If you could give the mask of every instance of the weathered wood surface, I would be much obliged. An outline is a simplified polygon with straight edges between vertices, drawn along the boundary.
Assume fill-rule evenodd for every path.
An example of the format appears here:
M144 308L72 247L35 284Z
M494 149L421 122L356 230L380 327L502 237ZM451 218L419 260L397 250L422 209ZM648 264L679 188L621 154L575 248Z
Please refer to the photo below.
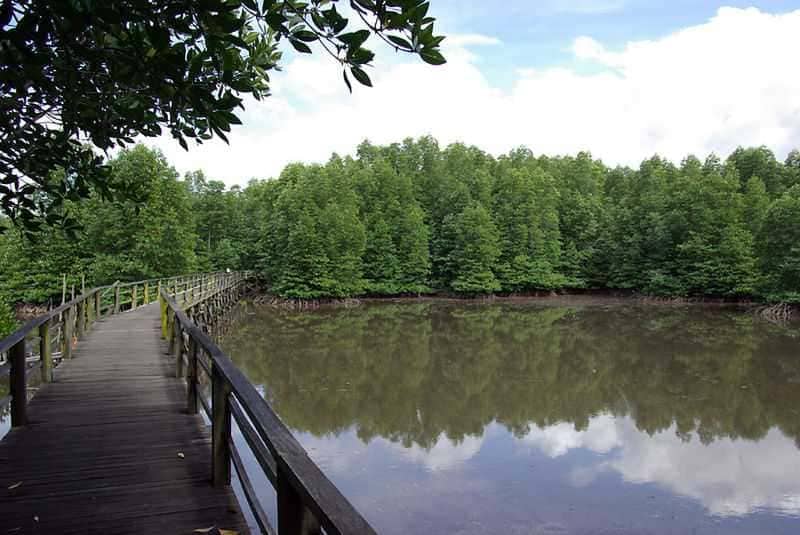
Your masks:
M166 345L159 339L160 323L157 303L127 313L111 316L98 322L76 348L71 359L55 369L55 382L43 386L28 406L28 426L12 429L0 443L0 533L118 533L187 533L212 526L247 533L246 524L230 487L213 487L209 462L212 437L199 416L187 413L185 386L175 376L174 362L166 354Z

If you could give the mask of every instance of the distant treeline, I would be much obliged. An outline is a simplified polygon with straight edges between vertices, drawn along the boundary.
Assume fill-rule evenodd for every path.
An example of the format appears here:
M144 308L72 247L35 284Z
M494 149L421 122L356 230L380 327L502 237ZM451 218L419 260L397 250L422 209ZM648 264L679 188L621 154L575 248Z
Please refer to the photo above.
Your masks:
M80 226L73 234L58 226L44 227L32 240L10 227L0 237L0 299L39 302L60 294L62 272L73 286L85 273L88 285L213 269L256 269L279 296L305 299L373 294L392 295L443 291L465 295L584 288L624 289L662 296L754 297L767 300L800 301L800 152L793 151L782 164L767 148L739 148L726 159L688 157L678 165L654 156L636 170L625 167L610 168L586 153L565 157L536 156L524 148L496 158L474 147L454 143L443 150L430 136L381 147L363 142L354 157L333 156L325 165L289 164L276 180L252 180L245 188L228 188L196 171L181 178L159 152L138 145L111 160L112 183L129 194L123 199L104 199L99 193L67 204L66 211Z
M297 298L446 291L467 295L577 288L615 288L666 296L758 297L773 300L800 300L800 153L794 151L783 164L766 148L737 149L725 162L712 155L704 161L690 155L679 166L657 157L644 161L638 170L622 167L610 168L583 152L574 157L538 157L526 148L495 158L475 147L455 144L443 149L430 137L382 147L361 143L355 158L334 156L326 165L289 165L277 180L253 183L242 193L256 207L250 220L254 233L242 258L262 272L277 294Z

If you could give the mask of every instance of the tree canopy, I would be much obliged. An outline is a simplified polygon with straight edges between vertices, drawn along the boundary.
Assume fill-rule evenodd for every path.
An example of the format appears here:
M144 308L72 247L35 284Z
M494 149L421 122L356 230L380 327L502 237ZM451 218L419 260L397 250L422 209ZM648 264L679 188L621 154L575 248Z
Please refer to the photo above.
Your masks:
M419 55L425 62L436 65L445 61L438 48L444 37L434 35L434 19L428 15L429 2L422 0L348 0L347 4L353 24L337 8L338 0L202 0L103 0L1 0L0 5L0 202L4 213L29 230L70 217L61 209L65 201L87 197L92 190L105 197L114 192L132 195L112 180L101 153L130 144L140 136L153 137L168 132L185 148L189 139L199 143L216 136L224 140L232 125L241 124L237 113L247 96L259 99L269 96L270 72L278 68L284 42L300 53L311 53L315 44L343 67L344 82L351 88L351 77L364 85L372 85L365 68L371 66L375 55L366 45L373 34L396 50Z
M609 167L585 152L574 156L543 156L521 148L496 158L477 148L459 143L443 148L430 136L383 146L361 143L354 156L334 156L325 164L291 164L278 177L229 188L196 170L181 178L160 153L142 146L126 149L109 162L109 181L137 191L145 205L126 199L106 199L94 189L86 199L66 202L82 229L72 235L59 225L44 225L34 240L15 227L0 235L0 300L41 302L61 294L61 274L67 273L69 285L80 283L81 272L92 285L204 270L257 269L271 292L285 298L310 299L438 293L474 295L608 289L671 297L698 296L800 302L800 224L800 187L791 158L779 164L770 190L756 173L742 181L737 156L723 161L712 155L703 160L690 155L678 164L653 156L637 168ZM776 159L763 147L757 153Z

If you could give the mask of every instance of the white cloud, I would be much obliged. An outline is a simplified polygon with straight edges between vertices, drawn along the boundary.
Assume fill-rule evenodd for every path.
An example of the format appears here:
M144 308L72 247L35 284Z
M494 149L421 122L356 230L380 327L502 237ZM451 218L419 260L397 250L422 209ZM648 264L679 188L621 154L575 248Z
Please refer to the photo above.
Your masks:
M581 14L588 15L615 12L624 8L627 2L624 0L552 0L543 3L553 12Z
M446 37L447 45L462 47L472 45L498 45L502 44L502 41L496 37L492 37L479 34L457 34Z
M767 145L781 156L800 143L800 72L792 66L791 54L800 48L800 11L773 16L755 9L722 8L710 21L651 41L632 42L616 51L586 36L575 39L572 50L576 60L594 65L593 75L567 68L519 69L511 89L499 89L479 69L486 62L469 47L496 44L496 38L477 35L456 35L445 41L449 64L436 68L384 51L371 74L375 88L358 88L349 96L336 66L323 56L297 58L275 75L274 96L261 103L248 103L244 124L231 135L231 147L215 141L185 153L170 139L158 143L181 171L203 167L210 176L234 183L277 175L286 163L293 161L325 161L332 152L350 153L365 137L378 144L431 133L443 143L465 141L497 154L523 144L538 153L559 154L588 150L609 163L635 165L655 152L677 161L690 153L725 155L739 145ZM493 46L480 52L502 54L502 46Z

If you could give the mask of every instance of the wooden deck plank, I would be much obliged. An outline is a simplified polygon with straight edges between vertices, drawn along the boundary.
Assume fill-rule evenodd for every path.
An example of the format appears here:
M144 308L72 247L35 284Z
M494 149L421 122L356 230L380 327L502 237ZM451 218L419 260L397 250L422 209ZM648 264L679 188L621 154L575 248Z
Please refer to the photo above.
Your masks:
M73 358L55 369L55 382L42 386L28 406L29 425L12 430L0 443L0 533L190 533L195 529L215 526L247 533L247 526L232 490L211 486L210 433L200 416L186 414L184 384L174 377L174 363L166 354L166 345L161 339L157 303L99 321L75 349Z

